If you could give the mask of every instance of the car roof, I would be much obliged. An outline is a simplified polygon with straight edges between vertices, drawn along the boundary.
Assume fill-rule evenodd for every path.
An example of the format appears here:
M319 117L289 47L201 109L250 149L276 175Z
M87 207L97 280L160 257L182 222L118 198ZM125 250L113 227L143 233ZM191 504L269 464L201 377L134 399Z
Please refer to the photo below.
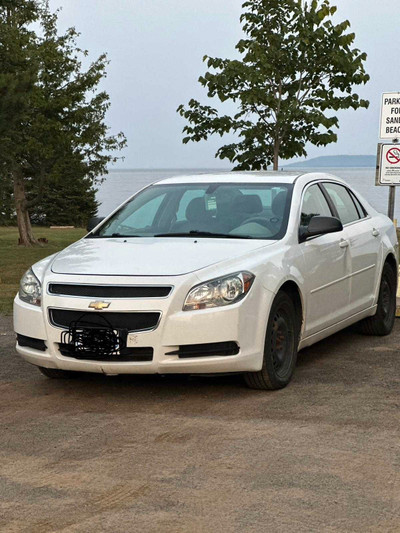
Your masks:
M255 184L260 183L284 183L293 184L299 177L303 183L321 179L332 179L342 182L342 180L336 176L330 175L326 173L317 172L311 173L281 171L229 171L222 172L187 175L182 175L168 178L155 182L158 184L175 184L208 183L251 183Z
M251 183L280 182L283 183L293 183L299 175L299 172L283 172L241 171L226 171L228 172L212 173L203 173L191 175L182 175L168 178L157 182L159 184L202 183L244 183L242 182Z

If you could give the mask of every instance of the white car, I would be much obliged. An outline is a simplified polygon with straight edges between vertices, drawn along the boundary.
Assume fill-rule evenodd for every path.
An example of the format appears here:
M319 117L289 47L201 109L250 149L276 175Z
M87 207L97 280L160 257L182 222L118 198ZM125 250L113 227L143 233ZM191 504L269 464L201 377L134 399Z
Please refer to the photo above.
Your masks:
M288 385L294 371L298 351L356 322L364 333L383 335L391 333L395 317L398 261L398 244L394 225L387 217L379 213L339 178L323 173L306 174L234 172L230 173L170 178L146 187L123 204L82 239L61 252L36 263L23 277L14 306L14 320L18 353L49 377L67 377L77 371L116 374L220 373L241 372L250 388L278 389Z

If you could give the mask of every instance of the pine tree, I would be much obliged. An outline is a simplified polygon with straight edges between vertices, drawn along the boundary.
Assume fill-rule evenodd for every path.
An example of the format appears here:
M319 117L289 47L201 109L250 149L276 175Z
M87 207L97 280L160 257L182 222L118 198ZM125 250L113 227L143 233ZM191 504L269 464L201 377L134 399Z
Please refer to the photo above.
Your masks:
M106 92L98 90L98 85L106 74L107 58L104 53L84 71L81 60L89 54L77 46L78 33L71 27L63 36L57 33L57 13L51 13L47 2L30 2L30 10L26 12L28 3L22 1L18 3L0 0L0 29L10 41L12 34L17 37L15 45L6 50L4 54L10 65L14 65L16 57L24 68L9 69L8 78L18 89L22 102L13 119L11 133L0 124L0 157L6 152L8 157L3 159L7 177L13 181L15 206L21 242L27 246L37 243L32 231L29 213L34 210L47 216L43 209L69 183L74 195L81 193L88 195L88 213L92 212L93 200L92 186L99 177L107 173L107 165L117 159L112 153L124 147L126 142L123 134L111 135L105 121L105 116L110 104L109 96ZM7 105L8 92L3 96L0 89L0 109ZM40 30L35 33L30 29L33 21L40 25ZM4 72L1 60L0 56L0 71ZM18 138L18 148L14 145Z

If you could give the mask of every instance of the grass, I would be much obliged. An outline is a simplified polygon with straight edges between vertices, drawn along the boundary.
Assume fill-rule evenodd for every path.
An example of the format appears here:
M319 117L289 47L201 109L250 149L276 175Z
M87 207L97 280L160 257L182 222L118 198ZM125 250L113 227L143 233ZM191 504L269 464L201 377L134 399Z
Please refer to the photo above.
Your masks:
M12 312L12 306L15 295L18 291L20 278L29 267L43 258L59 251L82 237L87 232L82 228L73 229L52 229L44 227L34 227L34 233L37 238L43 237L49 240L48 244L29 248L18 246L18 229L14 227L0 227L0 314L10 315Z

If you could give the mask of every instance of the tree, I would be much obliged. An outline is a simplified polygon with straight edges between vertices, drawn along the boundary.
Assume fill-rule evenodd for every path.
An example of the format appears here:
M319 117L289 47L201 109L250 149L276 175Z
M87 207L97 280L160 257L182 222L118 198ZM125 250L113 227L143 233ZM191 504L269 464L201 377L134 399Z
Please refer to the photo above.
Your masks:
M0 0L0 26L4 25L4 34L13 33L24 38L23 44L16 47L30 69L29 85L20 90L24 104L23 111L16 115L11 133L14 137L19 139L18 147L13 145L6 164L7 174L13 182L15 206L21 242L27 246L37 243L32 231L29 213L35 206L43 205L43 199L51 197L51 193L64 188L67 182L72 186L77 185L74 193L86 191L90 198L92 186L99 177L107 173L107 165L118 159L111 153L124 147L126 142L123 134L111 135L105 121L105 116L110 104L109 96L106 92L98 90L98 85L106 74L107 58L104 53L84 71L81 60L89 54L77 46L78 33L72 27L63 35L57 35L57 13L51 13L47 2L32 1L33 16L19 21L26 2L17 5L13 2L5 2L13 6L2 7ZM0 154L6 150L7 131L0 129ZM34 33L26 28L35 19L40 25L40 31ZM12 63L16 52L10 49L8 60ZM0 92L0 108L3 103ZM17 76L12 71L11 78Z
M20 162L23 158L21 147L24 126L28 125L28 118L30 107L30 99L36 79L37 68L33 58L31 43L35 35L28 29L29 25L37 20L38 16L37 6L34 1L16 0L0 0L0 167L3 222L10 223L12 216L11 200L7 197L14 188L14 177L20 173ZM23 225L24 221L20 211L19 224Z
M99 204L96 200L96 190L93 186L91 178L83 177L76 173L73 168L66 168L63 174L62 180L58 180L53 182L51 187L46 187L44 191L41 199L32 209L30 213L31 221L36 224L49 226L54 225L73 225L79 227L85 227L89 218L96 215Z
M349 20L336 24L331 20L337 8L330 5L329 0L249 0L244 3L241 20L245 37L235 46L242 59L232 60L204 56L204 61L211 70L199 78L199 82L207 89L209 97L217 97L221 102L232 101L237 107L237 113L233 116L220 114L217 109L192 99L186 107L182 105L177 109L180 115L187 119L189 124L184 127L185 136L183 142L206 140L213 134L236 133L239 141L223 146L217 151L216 156L234 163L237 170L251 170L266 169L273 161L273 169L278 170L279 158L287 159L297 156L307 156L306 147L307 142L322 147L338 140L334 128L339 128L338 117L327 112L351 108L367 108L370 103L353 92L353 86L367 83L369 78L364 69L366 54L352 47L356 35L347 31L350 25Z
M14 222L14 209L12 199L12 185L10 180L4 179L0 179L0 226L9 225Z

